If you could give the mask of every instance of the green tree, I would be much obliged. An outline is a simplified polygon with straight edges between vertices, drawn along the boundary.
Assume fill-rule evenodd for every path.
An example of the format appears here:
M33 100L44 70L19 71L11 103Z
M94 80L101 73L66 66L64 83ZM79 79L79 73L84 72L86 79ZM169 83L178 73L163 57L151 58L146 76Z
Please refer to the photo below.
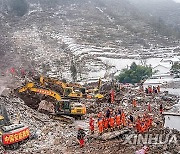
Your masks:
M126 83L131 83L133 84L138 83L142 80L146 79L151 76L152 76L152 68L149 66L144 66L138 65L134 62L133 62L130 67L129 69L123 69L123 70L119 75L117 78L118 78L119 82Z
M171 68L171 72L175 74L180 73L180 63L179 62L175 62L172 66Z

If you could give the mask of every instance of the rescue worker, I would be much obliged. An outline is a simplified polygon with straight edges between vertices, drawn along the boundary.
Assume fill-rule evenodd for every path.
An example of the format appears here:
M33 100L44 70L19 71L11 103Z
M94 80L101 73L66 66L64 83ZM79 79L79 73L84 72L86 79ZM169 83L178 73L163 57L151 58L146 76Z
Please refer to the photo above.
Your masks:
M155 93L155 89L156 89L153 85L153 89L152 87L153 91L153 93Z
M128 120L128 126L131 127L133 126L134 120L134 116L133 118L132 114L130 114Z
M123 126L125 127L127 124L126 123L126 119L125 114L122 110L121 117L121 121Z
M108 131L109 125L109 119L108 118L104 118L104 130Z
M109 118L109 124L112 132L114 129L115 120L114 117L111 113L111 116Z
M148 88L146 88L145 91L146 94L148 94Z
M157 89L158 93L160 93L160 86L158 84Z
M149 102L148 107L148 111L151 112L152 112L151 106Z
M156 87L155 86L154 93L157 94L158 92L158 91Z
M141 119L139 115L136 121L136 129L139 134L141 131Z
M152 125L152 120L151 116L148 116L146 120L147 130L149 130Z
M108 107L106 111L106 116L104 117L109 118L110 116L110 109Z
M83 147L85 143L85 139L84 139L86 134L85 134L84 130L80 127L79 127L77 135L77 138L79 142L81 149Z
M132 102L133 107L135 108L137 105L137 103L135 99L133 99Z
M103 124L103 132L105 129L105 122L106 118L105 117L105 113L102 118Z
M140 132L143 133L146 131L147 131L148 128L146 118L147 120L147 116L148 115L144 114L142 119L141 122L141 128Z
M148 116L146 114L144 117L144 122L143 120L144 124L143 122L144 126L143 124L143 130L144 132L148 130L149 130L149 129Z
M148 88L148 93L151 94L152 94L152 87L150 85Z
M89 123L91 134L94 134L94 120L91 116L89 122Z
M103 131L103 120L104 119L100 118L98 119L98 123L99 135L102 135Z
M151 116L149 116L149 122L148 120L149 124L149 127L153 126L152 125L153 120Z
M102 112L99 112L97 116L99 117L97 118L102 118Z
M116 116L116 126L119 130L121 123L121 115L119 111Z
M160 111L161 115L163 111L163 106L164 105L160 104Z

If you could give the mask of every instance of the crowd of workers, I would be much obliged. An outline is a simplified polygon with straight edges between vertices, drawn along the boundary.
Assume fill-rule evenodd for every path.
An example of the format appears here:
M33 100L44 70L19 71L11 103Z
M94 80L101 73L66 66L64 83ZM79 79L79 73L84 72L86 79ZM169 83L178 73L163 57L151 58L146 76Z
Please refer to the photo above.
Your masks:
M94 134L96 126L97 126L98 129L97 130L99 135L101 135L106 132L111 131L118 130L124 127L127 127L133 129L138 133L144 133L146 132L152 127L153 119L148 113L152 113L151 104L149 103L147 108L147 112L143 114L140 116L135 117L132 113L127 114L121 109L120 108L118 109L109 108L109 106L103 113L102 111L97 114L97 120L95 120L95 117L90 116L89 123L89 127L91 134ZM149 86L148 88L145 88L145 93L146 95L160 93L160 86L158 85L157 87L153 86ZM81 147L85 146L84 145L84 134L82 130L83 129L79 129L78 134L82 134L77 136ZM109 102L113 104L115 99L115 94L111 89ZM132 106L134 108L136 108L138 104L137 100L135 98L131 100ZM161 104L159 110L162 115L163 109L163 105Z
M98 118L97 123L98 129L98 133L101 135L103 132L112 131L116 129L120 129L123 127L135 128L138 133L143 133L147 131L152 125L152 117L146 114L143 115L143 117L139 117L139 116L136 118L131 114L128 116L125 115L124 111L119 109L115 111L112 111L114 110L108 108L104 114L101 112L98 113ZM89 124L90 130L93 135L94 132L95 126L95 121L93 117L91 115L89 122Z
M145 92L146 94L159 93L160 91L160 86L158 85L157 87L153 86L148 86L146 89L145 87Z
M107 108L105 112L99 112L97 116L98 118L97 122L98 130L98 131L100 135L104 132L106 132L110 130L112 131L115 129L119 129L123 127L135 128L135 130L139 133L143 133L149 130L149 129L152 125L153 119L152 121L152 117L148 114L144 114L143 116L133 117L133 115L131 113L127 116L124 112L123 110L119 109L115 110L108 108ZM145 93L147 94L160 93L160 86L158 85L157 87L153 86L149 86L148 88L145 88ZM89 124L90 130L93 135L95 127L95 125L94 127L95 121L93 117L90 117ZM136 99L132 99L132 105L134 108L137 107L137 103ZM151 113L152 111L150 103L148 105L148 112ZM162 103L160 106L160 112L162 115L163 108ZM114 94L113 97L114 99Z

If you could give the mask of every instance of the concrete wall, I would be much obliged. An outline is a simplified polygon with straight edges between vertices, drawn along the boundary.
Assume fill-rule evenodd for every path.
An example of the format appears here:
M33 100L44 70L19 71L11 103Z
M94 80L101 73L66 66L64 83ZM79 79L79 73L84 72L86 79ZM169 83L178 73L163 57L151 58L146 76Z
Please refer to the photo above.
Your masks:
M165 118L165 122L164 127L168 127L172 129L174 129L172 128L176 129L180 131L180 115L164 115Z

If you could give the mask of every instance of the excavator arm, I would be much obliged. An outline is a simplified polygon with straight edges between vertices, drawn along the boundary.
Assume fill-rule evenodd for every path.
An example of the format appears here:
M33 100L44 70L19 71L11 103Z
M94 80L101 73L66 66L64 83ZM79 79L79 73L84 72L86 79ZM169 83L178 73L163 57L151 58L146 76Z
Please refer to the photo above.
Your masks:
M47 81L47 83L51 83L61 86L64 90L67 86L66 83L65 83L61 81L49 78L41 76L40 79L40 83L44 86Z
M38 93L39 93L50 96L54 98L59 101L60 99L61 101L61 97L57 92L50 90L36 88L34 87L34 83L29 83L27 84L26 85L26 86L20 89L19 90L20 93L25 91L28 90Z
M31 88L28 90L39 93L53 97L57 100L59 100L57 101L61 100L61 96L57 93L53 91L49 90L41 89L35 88Z
M45 77L41 76L40 78L40 82L44 87L45 85L45 83L57 85L62 88L63 92L62 93L63 97L68 97L74 99L75 97L75 99L77 98L78 99L83 97L83 95L81 91L79 91L81 87L81 89L83 88L80 84L76 83L66 83L62 81L57 80L59 79L48 78L50 77ZM59 91L58 92L61 94ZM76 90L77 88L77 92Z

